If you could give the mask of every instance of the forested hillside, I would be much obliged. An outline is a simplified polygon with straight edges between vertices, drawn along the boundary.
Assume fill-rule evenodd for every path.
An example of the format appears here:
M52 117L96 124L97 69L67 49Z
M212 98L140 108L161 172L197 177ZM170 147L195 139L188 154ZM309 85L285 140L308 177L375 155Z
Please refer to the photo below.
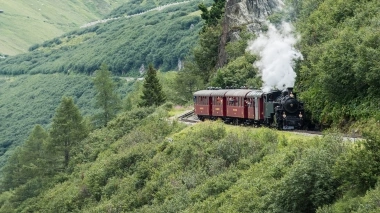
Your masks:
M137 72L143 64L147 68L148 63L154 63L162 69L177 69L179 60L183 60L190 50L192 45L196 43L198 32L201 26L199 12L191 13L197 10L196 4L187 2L171 5L175 1L149 2L130 1L111 13L120 18L115 21L75 30L62 36L31 47L31 53L23 54L6 58L0 58L0 62L3 66L0 70L2 74L0 85L0 98L1 102L0 113L0 143L1 149L0 166L1 168L11 152L25 140L27 135L35 124L39 124L46 128L50 124L52 116L62 96L72 96L80 108L84 116L91 116L97 113L94 100L95 92L92 81L92 77L74 73L93 74L95 70L99 69L101 63L106 62L108 69L114 70L116 75L125 74L132 71L138 76ZM116 77L119 89L118 93L123 99L130 89L130 84ZM165 10L153 11L129 18L124 15L133 14L166 5ZM123 8L139 8L139 11L125 12ZM42 75L17 75L15 74L32 74L45 73ZM168 100L173 100L175 94L171 94ZM171 79L163 81L169 83ZM3 156L6 151L10 152Z
M246 8L240 4L227 15L225 6L234 1L215 0L212 5L187 3L131 17L119 17L152 8L159 3L148 1L129 1L130 6L123 5L108 15L108 22L71 32L61 37L30 47L31 53L11 57L0 61L0 72L7 75L0 79L1 111L4 120L11 120L5 126L41 123L29 129L30 134L13 152L2 170L0 186L0 212L244 212L305 213L362 212L371 213L380 212L380 139L378 79L380 31L379 0L289 0L279 9L264 8L270 22L260 22L253 32L249 26L236 26L229 28L228 22L223 20L229 15L239 16ZM189 125L176 121L175 116L191 108L192 93L209 85L219 87L245 85L258 88L263 85L261 60L265 56L246 47L273 32L279 40L290 40L290 50L298 49L303 57L289 57L297 75L295 88L304 102L310 118L326 127L337 127L324 132L323 136L307 137L289 132L281 132L270 129L227 125L219 121ZM123 76L111 79L107 66L116 75L138 74L138 70L151 62L143 81L136 81L131 92ZM115 103L113 99L115 92L113 83L120 84L118 93L124 96L118 115L106 110L107 104L102 106L99 102ZM97 109L104 115L101 125L94 125L83 115L97 113ZM339 133L351 128L362 135L361 139L343 138ZM22 132L7 128L3 135L12 140ZM283 21L291 22L296 26L287 25L287 36L279 34L284 31ZM163 73L159 72L177 68L179 63L182 67L181 71ZM89 79L95 80L95 91ZM102 91L100 81L107 84ZM36 118L29 121L23 119L30 116ZM183 66L181 57L187 58ZM92 110L89 104L99 107ZM5 149L11 143L3 143Z
M302 37L299 47L305 59L299 63L297 88L302 92L302 96L312 114L313 118L327 125L334 124L345 126L349 125L352 121L373 119L380 120L380 107L379 103L380 97L379 85L380 69L379 59L380 55L380 1L373 0L369 1L349 0L345 1L327 0L304 0L302 1L293 1L296 15L293 20L297 22L297 28Z
M190 126L167 120L172 105L167 104L159 108L138 108L121 114L106 127L92 132L85 140L71 145L70 162L65 171L60 170L62 155L59 151L52 157L53 148L44 151L50 142L44 129L36 127L23 147L10 159L11 163L4 170L5 180L9 181L2 189L13 189L0 194L0 212L139 212L300 212L375 212L379 210L378 201L379 188L375 187L379 171L378 127L373 125L372 133L366 136L369 141L355 144L345 141L335 133L322 137L307 137L263 128L259 129L236 127L216 122L208 122ZM45 141L40 149L32 148L41 141ZM28 158L38 154L39 158ZM365 191L372 188L366 196Z
M55 112L55 110L63 96L73 97L76 103L80 108L84 116L90 116L95 114L99 111L95 106L95 102L94 98L96 91L93 85L92 78L84 75L64 75L59 73L51 75L38 75L11 77L2 76L0 80L0 148L0 166L1 168L6 160L16 147L20 146L25 140L35 124L38 124L44 127L48 127ZM131 84L122 79L116 78L119 94L123 97L132 89ZM4 156L5 152L9 152Z
M150 63L163 70L178 70L178 62L182 61L196 43L199 30L202 26L199 13L193 13L198 10L196 2L187 2L158 10L131 17L125 17L130 12L125 12L123 8L138 8L141 12L173 1L163 2L159 4L138 3L133 1L112 12L119 18L105 23L75 30L53 39L29 47L30 52L0 60L0 74L14 75L28 73L32 74L36 73L77 72L89 74L93 73L104 61L113 73L119 75L130 73L136 74L142 65L146 67Z

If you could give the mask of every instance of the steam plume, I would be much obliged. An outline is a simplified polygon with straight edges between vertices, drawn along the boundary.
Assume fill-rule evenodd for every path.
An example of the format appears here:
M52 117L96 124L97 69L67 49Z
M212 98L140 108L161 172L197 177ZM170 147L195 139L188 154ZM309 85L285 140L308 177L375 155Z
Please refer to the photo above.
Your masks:
M263 90L268 91L273 88L276 88L282 90L288 87L293 87L295 82L296 74L293 69L295 59L302 59L301 53L297 50L293 48L297 41L296 37L292 33L292 24L283 22L279 30L273 25L269 23L268 31L264 34L259 34L258 38L248 44L248 50L255 54L260 56L260 59L253 64L260 70L263 82Z

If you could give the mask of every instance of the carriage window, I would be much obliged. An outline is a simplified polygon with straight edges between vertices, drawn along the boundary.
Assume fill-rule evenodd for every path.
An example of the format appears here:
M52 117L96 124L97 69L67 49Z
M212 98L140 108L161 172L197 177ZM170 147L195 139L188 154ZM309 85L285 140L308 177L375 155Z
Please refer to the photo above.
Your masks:
M253 98L247 98L245 101L246 105L249 107L254 107L254 102Z
M222 105L223 101L223 98L219 96L215 97L213 97L213 101L214 105Z
M237 106L238 102L239 101L235 98L232 97L228 98L228 105L231 106Z

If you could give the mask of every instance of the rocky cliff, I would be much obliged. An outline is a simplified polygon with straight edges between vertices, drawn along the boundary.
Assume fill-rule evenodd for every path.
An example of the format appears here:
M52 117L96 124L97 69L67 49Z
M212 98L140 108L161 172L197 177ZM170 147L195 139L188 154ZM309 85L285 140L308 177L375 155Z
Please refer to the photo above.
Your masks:
M227 62L225 48L226 42L230 40L234 40L239 39L239 35L241 26L246 26L248 31L252 33L259 33L267 17L277 10L280 9L283 4L282 0L226 0L224 17L223 24L223 32L220 41L218 57L216 68L221 68Z
M266 18L283 5L282 0L228 0L226 5L225 16L227 22L230 29L239 26L246 25L249 31L253 32L257 32L261 27Z

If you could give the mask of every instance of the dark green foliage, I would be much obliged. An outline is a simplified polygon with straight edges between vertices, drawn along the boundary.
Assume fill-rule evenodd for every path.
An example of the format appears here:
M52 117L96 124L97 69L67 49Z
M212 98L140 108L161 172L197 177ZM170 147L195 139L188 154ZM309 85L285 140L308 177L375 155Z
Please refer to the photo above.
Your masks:
M131 111L123 113L111 122L109 123L108 128L112 129L116 129L115 133L116 132L120 132L119 136L121 136L126 133L130 131L138 125L141 121L143 119L153 112L154 110L152 107L150 108L141 108L135 109Z
M375 187L379 178L380 172L380 143L379 132L378 127L373 129L369 132L364 133L366 140L355 145L351 150L340 157L337 162L334 170L337 177L343 182L342 189L355 191L363 195L367 190Z
M145 1L133 0L126 3L125 3L118 8L112 11L107 17L117 17L125 15L132 15L147 11L156 7L178 2L179 1L171 0L165 0L157 1L149 0ZM198 7L195 5L187 5L186 8L174 7L168 8L167 10L171 12L184 9L188 12L195 11ZM210 0L206 0L204 4L210 5L212 1Z
M14 148L21 145L27 139L28 135L36 124L39 124L45 128L47 128L51 122L56 108L64 95L74 97L76 103L85 117L100 113L100 110L95 109L95 90L92 83L92 77L81 75L65 75L61 74L47 75L38 74L40 75L30 75L15 77L10 77L4 76L0 78L0 100L1 98L0 109L0 168L5 162L13 151ZM120 78L113 78L116 83L118 95L124 95L130 91L132 85Z
M226 86L234 86L238 88L244 86L256 88L260 88L261 84L261 80L260 76L257 76L257 69L252 65L256 58L248 53L243 56L237 58L224 67L218 70L216 74L211 81L211 85L218 87L226 88Z
M196 65L195 63L191 61L187 61L185 64L184 69L178 72L175 79L175 85L177 98L179 99L179 103L183 104L189 101L190 100L192 100L193 94L196 91L201 90L205 88L203 79L195 73L194 74L193 70L197 70Z
M377 60L380 56L379 39L379 26L376 21L379 17L378 9L380 5L379 1L361 1L351 0L345 1L322 0L318 1L292 1L296 8L298 19L297 25L302 37L300 48L305 60L298 63L297 79L297 87L302 93L302 99L306 102L315 119L326 124L332 123L343 126L354 120L367 119L371 117L378 116L379 106L373 103L379 99L379 74L379 64Z
M204 30L200 35L198 45L194 48L193 53L193 59L192 59L195 63L197 67L193 67L191 71L196 75L202 78L205 83L208 82L210 78L215 71L215 67L217 62L218 52L219 38L221 34L221 29L219 25L214 27L209 27Z
M52 179L32 179L21 185L9 196L6 191L0 195L0 212L6 212L11 207L17 211L49 212L53 211L64 212L102 212L111 210L121 212L306 212L314 212L320 207L319 211L333 212L334 209L359 209L363 212L361 203L370 203L369 209L376 209L376 191L371 192L365 199L348 199L349 205L342 206L346 201L339 201L341 206L331 205L344 192L338 190L342 179L333 175L335 160L351 149L344 145L340 137L333 136L302 140L298 137L291 136L292 140L285 138L283 134L265 128L257 129L227 126L220 122L207 122L187 127L177 122L168 120L167 106L156 108L137 108L119 115L104 128L93 131L86 139L81 141L72 149L69 168L70 174L60 174ZM374 151L378 148L371 140L365 147ZM41 185L51 186L45 188Z
M102 64L99 70L95 71L94 85L97 92L96 97L96 106L102 109L102 113L95 116L99 119L99 123L105 127L109 121L114 118L117 112L120 108L120 99L117 94L115 90L116 86L111 77L112 73L108 69L106 64Z
M211 9L209 11L206 5L202 3L198 5L199 8L202 12L201 16L203 20L207 21L206 22L206 26L210 27L212 26L216 26L224 13L225 1L226 0L214 0L214 2L212 5ZM206 28L205 26L204 29Z
M46 175L47 167L46 160L48 155L46 149L46 145L48 138L48 134L40 125L36 125L26 141L20 148L17 148L10 158L3 170L2 190L7 190L11 189L16 188L21 185L27 183L29 180Z
M37 49L37 45L32 46L34 50L30 53L22 54L10 57L0 61L0 74L16 75L26 73L36 73L77 72L91 74L98 69L102 62L106 63L113 74L124 75L127 73L136 74L143 63L146 67L149 62L164 71L175 70L178 64L178 59L183 60L195 44L202 24L201 17L194 15L185 15L193 12L198 9L190 3L178 4L159 11L152 11L142 15L114 20L107 23L76 30L60 37L46 42ZM136 2L132 4L138 5L142 2ZM118 16L124 16L125 14L118 14Z
M157 76L157 72L154 68L152 64L149 64L148 70L145 76L143 87L143 93L141 97L141 101L139 104L140 107L143 107L158 106L164 103L166 99L166 97L162 90L162 87Z
M51 152L54 156L54 160L57 160L56 164L58 171L68 167L70 159L70 153L71 149L77 145L82 140L88 135L88 128L81 115L78 108L74 103L72 98L63 97L61 103L57 109L55 114L50 132L51 139L49 144L49 148L51 148Z
M337 198L339 182L333 177L331 168L334 163L334 157L331 157L329 153L324 150L311 150L305 155L307 156L297 163L291 170L281 181L279 188L276 194L274 194L275 211L278 212L300 213L305 212L314 212L320 206L331 203Z

